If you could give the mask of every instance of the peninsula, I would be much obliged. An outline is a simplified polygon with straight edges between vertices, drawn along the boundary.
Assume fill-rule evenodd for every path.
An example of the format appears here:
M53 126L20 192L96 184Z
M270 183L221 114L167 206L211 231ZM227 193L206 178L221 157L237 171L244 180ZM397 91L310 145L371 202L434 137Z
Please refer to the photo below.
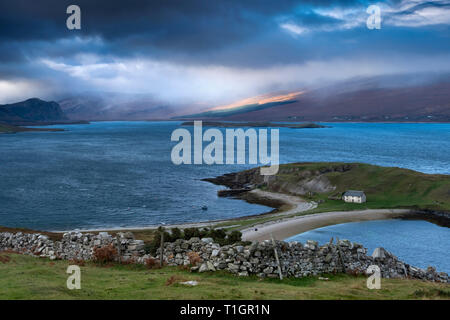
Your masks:
M259 173L259 167L203 180L228 187L228 189L219 191L219 196L229 196L275 208L274 210L263 215L247 217L221 224L222 228L229 225L242 230L245 240L266 240L272 232L276 239L282 239L302 232L329 225L355 221L391 219L389 218L422 219L444 226L450 227L450 175L426 174L407 169L387 167L358 163L292 163L281 165L278 174L265 179ZM344 192L351 189L364 190L368 201L362 204L345 202L340 198Z
M0 134L11 134L21 132L43 132L47 131L54 132L64 131L64 129L56 128L30 128L13 125L5 124L0 124Z
M326 126L314 123L283 123L261 122L223 122L207 121L203 121L201 126L208 127L221 127L225 128L246 127L266 127L281 128L283 127L295 129L321 128L329 128ZM181 123L182 126L193 126L195 122L191 121Z

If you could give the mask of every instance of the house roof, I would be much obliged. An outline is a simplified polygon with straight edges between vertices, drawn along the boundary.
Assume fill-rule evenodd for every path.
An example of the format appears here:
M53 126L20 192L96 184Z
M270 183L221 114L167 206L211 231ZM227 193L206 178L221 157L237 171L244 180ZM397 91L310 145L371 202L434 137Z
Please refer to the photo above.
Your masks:
M361 197L365 195L363 191L349 190L345 192L344 195L345 196Z

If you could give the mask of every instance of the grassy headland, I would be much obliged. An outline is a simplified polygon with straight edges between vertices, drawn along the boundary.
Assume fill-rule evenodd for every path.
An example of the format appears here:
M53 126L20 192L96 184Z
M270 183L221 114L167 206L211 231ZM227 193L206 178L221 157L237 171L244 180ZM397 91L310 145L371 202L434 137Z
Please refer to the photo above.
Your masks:
M263 176L259 175L259 168L252 169L215 178L205 180L232 188L241 188L249 185L263 190L299 196L305 199L320 203L314 212L322 212L340 210L353 210L391 208L405 208L421 210L433 210L450 212L450 175L426 174L407 169L392 167L384 167L360 163L291 163L280 166L278 174L270 177L265 182ZM341 200L342 193L348 190L363 190L367 197L367 202L362 204L346 203Z
M450 211L450 175L426 174L411 170L393 167L384 167L366 164L350 164L347 171L333 170L322 173L336 189L324 193L316 192L309 197L316 201L321 202L316 210L321 212L333 210L342 210L388 208L406 208L422 210ZM367 202L363 204L346 203L339 199L343 192L350 189L363 190L367 197ZM318 173L329 168L339 169L343 164L336 163L326 164L319 164L293 164L286 167L287 171L295 169L306 170L314 170ZM296 181L295 177L281 171L281 181L286 180Z
M90 263L81 266L81 290L67 290L66 285L67 275L66 268L74 262L66 261L51 261L47 259L15 254L0 253L0 299L191 299L195 300L214 299L324 299L450 299L449 285L415 280L395 279L382 279L382 288L378 290L369 290L366 286L366 277L358 277L347 275L327 275L328 281L319 280L318 277L292 278L281 280L276 279L260 279L254 276L242 278L222 272L196 274L174 267L148 270L145 266L112 264L106 266ZM198 281L198 286L191 287L178 283L190 280Z
M385 167L360 163L294 163L281 165L278 174L265 179L259 173L259 168L228 174L218 177L204 180L220 185L224 185L232 189L256 189L276 193L296 196L307 201L313 201L318 204L316 208L285 216L284 219L301 215L307 215L325 212L354 211L362 211L372 209L409 209L411 213L395 216L407 218L422 219L437 223L449 227L450 199L450 175L426 174L411 170L393 167ZM271 214L267 215L255 216L221 223L217 226L235 229L241 229L280 219L279 215ZM346 190L363 190L367 197L367 202L361 204L344 202L341 197ZM259 203L283 210L277 201L272 204L266 199L258 199L253 192L243 192L235 196L253 203ZM330 220L330 224L340 223Z

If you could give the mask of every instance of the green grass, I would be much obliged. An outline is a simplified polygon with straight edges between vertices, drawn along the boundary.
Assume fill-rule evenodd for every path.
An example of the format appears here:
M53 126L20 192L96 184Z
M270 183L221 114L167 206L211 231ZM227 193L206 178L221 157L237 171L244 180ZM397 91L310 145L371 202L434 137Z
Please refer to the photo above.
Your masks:
M308 201L315 201L319 203L317 208L293 215L283 216L283 218L324 212L339 211L347 211L371 209L411 209L445 211L450 212L450 176L427 174L400 168L384 167L366 164L354 163L349 171L341 172L330 172L324 174L335 188L332 192L316 193L311 196L301 196ZM293 189L300 184L305 183L304 174L307 170L311 174L306 180L318 175L321 170L345 165L347 163L293 163L281 165L275 181L261 187L262 190L276 192L289 193L289 189ZM261 216L239 220L229 221L217 224L216 226L231 229L239 229L281 218L276 216ZM341 200L333 200L328 198L332 196L338 196L349 189L365 191L367 198L367 202L362 204L352 203L346 203Z
M113 265L104 267L91 263L81 266L81 290L68 290L66 286L68 261L51 261L47 259L15 254L3 254L0 264L0 299L196 299L250 299L254 300L269 299L427 299L449 299L450 289L448 285L415 280L389 279L382 279L381 290L370 290L366 288L366 278L346 275L328 275L329 281L321 281L316 276L298 279L292 278L281 280L276 279L260 279L256 277L241 278L224 272L194 274L175 267L167 267L150 271L143 266L133 265ZM195 280L199 282L197 287L187 287L177 282ZM4 257L9 257L10 261L5 261Z
M450 211L450 175L426 174L406 169L371 165L358 163L353 165L350 170L343 172L330 172L324 174L336 189L331 192L314 194L310 200L323 201L313 212L320 212L340 210L374 209L389 208L408 208ZM286 184L294 185L302 183L302 173L306 170L313 173L324 168L330 168L344 165L344 163L301 163L297 164L289 164L280 166L280 170L277 179L276 185ZM328 196L339 195L349 189L354 190L361 190L365 192L367 197L367 203L361 204L345 203L341 200L330 200ZM298 170L292 172L293 168Z

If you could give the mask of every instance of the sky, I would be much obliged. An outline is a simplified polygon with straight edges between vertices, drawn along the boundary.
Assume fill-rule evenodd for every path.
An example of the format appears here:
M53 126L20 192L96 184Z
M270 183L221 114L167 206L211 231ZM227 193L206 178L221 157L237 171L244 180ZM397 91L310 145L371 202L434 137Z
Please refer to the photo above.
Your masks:
M45 99L60 99L70 95L108 92L145 95L165 103L176 105L198 104L215 106L229 104L235 101L272 92L298 90L311 86L359 77L428 73L435 74L450 72L450 0L400 0L380 1L342 0L338 1L318 0L295 1L289 0L128 0L124 1L58 0L1 0L0 5L0 103L8 103L33 97ZM81 10L81 30L69 30L66 26L67 6L77 4ZM366 22L370 15L366 11L369 5L377 5L381 11L381 29L368 29Z

